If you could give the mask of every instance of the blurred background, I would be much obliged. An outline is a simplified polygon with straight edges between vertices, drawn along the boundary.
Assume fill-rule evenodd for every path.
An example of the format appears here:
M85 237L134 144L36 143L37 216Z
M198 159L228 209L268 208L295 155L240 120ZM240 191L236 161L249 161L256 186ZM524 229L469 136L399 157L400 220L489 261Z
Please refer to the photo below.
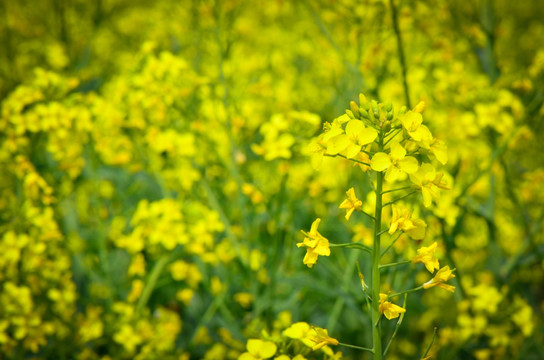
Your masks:
M319 231L333 243L358 241L369 245L373 234L367 218L356 213L348 223L338 206L351 186L371 210L369 175L342 159L325 159L320 171L312 168L307 146L328 122L341 115L361 91L370 99L392 102L395 108L426 102L424 120L435 136L447 143L449 161L443 170L452 190L443 192L437 205L425 210L419 198L408 202L428 225L424 243L400 238L389 261L410 260L418 247L438 241L440 263L456 268L455 295L435 289L408 296L407 313L387 359L419 359L437 326L438 332L430 353L435 359L544 359L542 312L544 308L544 193L543 123L544 108L544 7L537 1L349 1L238 1L0 0L0 359L235 359L246 350L246 339L259 338L280 343L279 351L290 357L300 354L309 359L360 359L367 354L341 347L311 352L300 343L287 343L282 331L301 320L324 328L341 342L362 346L371 344L370 323L354 261L360 261L362 274L370 274L369 257L353 249L336 249L310 270L302 262L304 251L295 247L316 217L323 218ZM384 275L399 290L429 280L424 268L414 266ZM390 337L396 322L384 323L384 332Z

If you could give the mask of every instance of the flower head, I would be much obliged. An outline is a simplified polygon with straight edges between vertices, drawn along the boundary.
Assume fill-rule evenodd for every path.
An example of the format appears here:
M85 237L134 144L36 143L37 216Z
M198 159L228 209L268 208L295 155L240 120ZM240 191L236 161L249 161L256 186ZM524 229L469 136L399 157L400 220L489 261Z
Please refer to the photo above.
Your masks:
M387 319L391 320L391 319L399 317L400 314L406 312L406 309L403 308L388 301L385 301L389 298L386 294L382 293L380 293L379 308L380 313L384 314Z
M374 155L371 161L371 168L376 171L386 171L385 175L385 179L390 182L393 182L400 178L406 174L414 174L418 169L418 163L417 159L411 156L406 156L406 150L398 143L392 143L391 148L390 155L383 152L379 152Z
M248 351L240 355L239 360L254 360L267 359L272 357L276 353L277 347L275 343L269 341L265 341L258 339L249 339L246 346Z
M308 338L316 344L312 348L312 350L317 350L321 348L326 345L337 345L339 344L338 340L333 338L329 336L327 330L322 328L316 327L314 325L310 331Z
M437 242L435 242L428 247L423 247L417 250L417 255L412 258L412 263L424 263L427 270L431 273L439 269L439 260L435 257L435 253L437 246Z
M423 220L417 219L412 219L411 215L411 211L407 208L401 205L397 205L393 204L392 209L393 214L392 216L389 234L394 234L397 230L401 230L406 232L414 239L419 240L424 238L425 234L426 224Z
M445 266L438 271L433 278L424 284L424 289L427 289L436 286L440 287L448 291L453 292L455 291L455 287L451 285L445 284L443 283L455 277L452 273L455 269L450 270L449 266Z
M350 217L355 210L361 210L362 205L362 201L358 199L355 195L354 188L352 187L346 192L347 196L347 199L346 199L340 204L339 208L343 209L347 209L347 212L345 217L348 221Z
M318 255L325 256L329 256L330 254L329 241L318 232L317 229L321 220L322 219L318 218L312 223L311 229L309 233L302 232L306 235L302 243L297 243L297 247L306 247L307 251L302 263L306 264L310 269L317 261Z

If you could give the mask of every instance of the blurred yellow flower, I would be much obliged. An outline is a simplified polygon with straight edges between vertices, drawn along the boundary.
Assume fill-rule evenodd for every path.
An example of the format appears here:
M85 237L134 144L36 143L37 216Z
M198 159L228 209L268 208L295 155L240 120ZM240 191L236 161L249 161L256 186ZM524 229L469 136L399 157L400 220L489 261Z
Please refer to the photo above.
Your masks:
M252 360L267 359L271 357L275 354L277 350L277 346L273 342L260 340L261 339L249 339L246 346L248 351L241 354L238 359L241 360Z

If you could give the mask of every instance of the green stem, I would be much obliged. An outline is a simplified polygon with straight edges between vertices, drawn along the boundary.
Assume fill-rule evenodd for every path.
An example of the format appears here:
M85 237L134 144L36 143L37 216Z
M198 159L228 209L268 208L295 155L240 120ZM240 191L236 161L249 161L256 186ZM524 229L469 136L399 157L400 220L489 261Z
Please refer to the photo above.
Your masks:
M357 243L351 243L333 244L329 244L330 249L331 248L339 247L338 248L342 247L351 248L356 248L365 251L369 253L372 253L372 248L369 247L363 244Z
M401 67L403 85L406 101L406 105L411 109L411 105L407 80L407 68L405 58L400 28L399 27L397 8L396 8L393 0L390 0L391 13L394 31L397 39L397 47L399 59Z
M150 297L152 292L155 288L158 279L162 271L170 259L170 254L165 254L156 262L146 282L145 287L140 298L139 299L136 308L136 312L141 311L146 304Z
M413 191L396 199L389 202L382 206L385 207L391 205L400 200L410 196L418 192L416 189L415 191Z
M391 142L396 136L397 135L402 131L402 128L398 130L386 141L385 140L384 146L385 146Z
M431 341L423 354L422 358L425 358L430 350L434 342L436 335L437 331L437 327L435 327L433 331L433 335Z
M380 231L378 235L381 235L389 231L389 229L385 229L381 231Z
M405 261L404 261L392 263L381 265L379 267L380 269L384 269L385 268L397 266L402 265L409 264L412 262L409 260Z
M396 293L388 295L388 298L392 298L397 296L414 292L424 289L424 285L421 285L421 286L408 290L403 291Z
M357 349L374 353L374 350L369 348L362 347L354 345L347 344L343 343L339 343L338 345L350 348Z
M373 340L374 360L382 360L382 353L381 332L379 320L380 316L379 303L380 286L381 282L379 265L381 256L380 249L380 239L382 208L382 196L384 173L382 172L377 172L376 191L375 221L374 228L374 241L372 255L372 324L373 328L372 332L373 336ZM379 140L379 150L383 151L383 133L381 133Z
M382 257L393 247L396 242L400 237L403 233L401 230L398 235L391 243L381 254L380 256Z
M347 156L340 154L330 155L332 154L324 154L324 156L331 157L337 157L337 156L345 159L351 161L368 166L370 166L370 164L353 158L348 158Z
M397 323L393 333L387 345L384 350L384 358L387 353L394 339L395 338L399 328L402 323L406 312L405 312L401 314L399 319ZM406 293L404 299L402 308L406 309L407 295Z
M413 187L411 186L407 186L405 187L399 188L385 191L381 194L383 194L399 191L409 189Z

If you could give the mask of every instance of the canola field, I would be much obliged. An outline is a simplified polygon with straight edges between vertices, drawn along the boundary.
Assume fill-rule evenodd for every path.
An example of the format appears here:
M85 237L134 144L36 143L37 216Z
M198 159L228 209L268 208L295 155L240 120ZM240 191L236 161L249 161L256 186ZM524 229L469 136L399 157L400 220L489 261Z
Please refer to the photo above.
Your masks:
M538 1L386 0L155 0L0 0L0 359L179 359L302 360L307 359L538 360L544 357L544 8Z

